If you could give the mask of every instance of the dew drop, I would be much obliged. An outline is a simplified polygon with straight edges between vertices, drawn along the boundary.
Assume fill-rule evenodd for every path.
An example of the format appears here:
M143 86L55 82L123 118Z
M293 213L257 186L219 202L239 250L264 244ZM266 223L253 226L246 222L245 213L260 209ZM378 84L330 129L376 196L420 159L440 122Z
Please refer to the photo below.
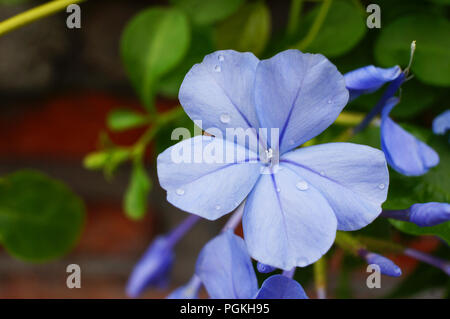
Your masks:
M230 115L228 113L224 113L220 115L220 121L225 124L230 122Z
M327 103L330 104L332 103L332 100L328 100Z
M320 174L321 176L325 176L326 175L324 171L321 171Z
M214 71L217 72L221 72L221 67L218 65L217 64L214 68Z
M219 206L218 204L215 208L216 210L220 210L221 208L220 204Z
M281 192L281 189L279 188L276 189L277 192Z
M297 189L301 190L302 191L306 190L308 189L308 185L307 182L303 181L301 181L296 184Z
M223 55L219 55L218 58L219 61L224 61L224 56Z
M182 189L180 188L176 190L176 194L181 196L184 195L185 191Z
M379 184L378 187L379 189L383 190L385 187L385 185L383 184Z

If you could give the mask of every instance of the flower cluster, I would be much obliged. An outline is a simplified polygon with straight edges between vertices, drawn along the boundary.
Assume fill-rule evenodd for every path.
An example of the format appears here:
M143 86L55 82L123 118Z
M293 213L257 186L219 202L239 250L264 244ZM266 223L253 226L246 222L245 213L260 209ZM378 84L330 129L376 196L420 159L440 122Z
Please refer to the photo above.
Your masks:
M381 206L386 199L389 186L388 164L399 173L410 176L422 175L439 163L439 157L433 149L403 129L390 118L389 113L400 100L395 94L408 78L409 67L404 70L397 66L386 69L367 66L342 75L328 59L319 54L309 54L294 50L284 51L267 60L259 60L252 54L227 50L212 53L188 72L180 88L179 99L185 111L193 121L201 120L207 134L182 141L159 155L157 165L160 185L167 191L167 201L194 216L214 220L235 211L222 232L205 245L198 258L195 273L189 282L172 293L168 298L197 298L201 285L205 287L211 298L307 298L303 288L293 278L296 267L305 267L319 260L330 248L335 240L337 231L351 231L361 229L380 216L410 221L420 226L429 226L449 220L448 203L417 204L403 211L382 211ZM322 132L334 122L349 100L376 90L388 83L388 87L374 109L354 132L364 129L376 115L381 114L381 151L368 146L342 142L300 147ZM129 296L137 296L145 286L157 283L167 275L173 260L173 246L194 222L185 222L168 236L157 238L132 274L128 287ZM188 158L200 158L205 149L214 154L224 151L242 154L231 161L173 161L173 155L181 149L189 150ZM378 264L385 275L400 276L401 270L387 258L361 248L357 253L369 263ZM225 132L229 128L247 130L254 134L258 147L251 146L246 139L230 139ZM280 268L284 273L270 276L259 288L251 259L256 259L258 272L268 273ZM435 122L434 131L442 134L448 127L448 112ZM242 220L244 238L235 235L233 231ZM274 128L280 134L272 136Z

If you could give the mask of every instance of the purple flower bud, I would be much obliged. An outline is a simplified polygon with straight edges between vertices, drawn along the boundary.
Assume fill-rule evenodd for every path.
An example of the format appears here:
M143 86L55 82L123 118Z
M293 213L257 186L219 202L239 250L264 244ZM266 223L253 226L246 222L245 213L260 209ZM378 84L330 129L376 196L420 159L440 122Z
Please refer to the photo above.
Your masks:
M368 264L375 264L379 266L380 268L381 273L388 276L397 277L401 276L402 272L400 268L394 263L389 259L385 257L375 253L369 252L367 252L364 256Z
M257 264L257 268L258 272L263 273L270 273L276 270L276 267L275 267L265 264L258 262Z
M173 264L174 257L173 247L166 236L159 236L154 240L133 270L127 284L126 291L127 295L134 298L139 296L148 286L159 286L166 281Z
M450 204L446 203L431 202L429 203L421 203L415 204L410 207L410 222L414 223L421 227L427 227L436 225L450 220Z
M447 110L435 118L432 125L433 131L436 134L442 135L446 133L450 128L450 110Z

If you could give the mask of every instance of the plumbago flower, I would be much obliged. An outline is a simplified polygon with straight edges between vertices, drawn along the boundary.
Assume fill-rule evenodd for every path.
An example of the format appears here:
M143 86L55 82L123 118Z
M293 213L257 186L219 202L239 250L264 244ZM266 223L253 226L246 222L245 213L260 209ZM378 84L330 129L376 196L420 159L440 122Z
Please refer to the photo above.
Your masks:
M194 121L201 120L210 136L197 136L179 143L159 155L157 167L160 184L167 192L167 200L180 209L213 221L234 210L246 199L242 221L246 246L251 257L264 264L287 270L297 266L304 267L318 260L332 245L337 230L350 231L360 229L373 221L381 213L381 205L386 199L389 180L385 157L382 151L367 146L348 143L332 143L295 149L322 132L333 123L348 101L349 94L343 77L332 63L320 54L305 54L296 50L284 51L267 60L259 60L252 54L227 50L210 54L188 72L180 88L179 99L185 111ZM231 128L251 132L245 140L228 133ZM217 160L226 154L227 160ZM229 153L238 155L229 159ZM258 148L252 142L256 138ZM181 149L183 161L179 160Z
M434 119L432 124L433 132L438 135L445 135L450 129L450 110L447 110L441 114ZM449 137L449 141L450 143L450 139Z
M226 230L206 244L199 255L196 266L196 274L201 280L211 298L218 299L306 299L308 298L302 287L298 282L287 276L283 275L275 275L271 276L264 281L260 289L258 289L257 278L249 255L248 254L244 240L240 237L234 234L232 230Z

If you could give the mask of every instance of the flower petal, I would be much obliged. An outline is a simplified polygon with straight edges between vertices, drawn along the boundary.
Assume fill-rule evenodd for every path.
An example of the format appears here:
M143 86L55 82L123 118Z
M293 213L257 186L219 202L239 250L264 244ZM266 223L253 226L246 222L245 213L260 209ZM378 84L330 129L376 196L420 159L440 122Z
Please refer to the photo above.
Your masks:
M447 110L435 118L433 121L432 128L433 126L433 131L435 134L442 135L446 133L450 128L450 110Z
M314 188L305 184L303 180L291 170L285 168L280 170L275 174L263 174L248 197L245 206L243 220L244 237L251 256L262 263L285 270L289 270L296 266L304 267L318 260L331 246L335 238L337 224L335 215L325 198Z
M160 185L167 191L167 200L175 206L183 210L200 216L207 219L214 220L234 210L245 198L253 187L260 174L260 164L252 160L257 159L257 155L241 146L221 139L208 136L198 136L181 142L167 149L158 156L157 168ZM180 152L189 156L181 158ZM226 158L231 154L233 158Z
M381 145L390 166L400 173L407 176L416 176L425 174L430 168L436 166L439 162L439 156L433 149L406 131L397 124L389 117L389 113L398 102L399 98L390 98L387 102L382 111L381 130Z
M374 92L386 83L395 80L401 73L401 69L398 65L390 68L382 68L376 67L372 65L369 65L364 67L356 69L345 74L344 75L346 86L350 93L350 100L352 100L363 94Z
M281 154L302 144L320 133L333 123L348 101L348 91L345 87L344 78L334 65L323 56L319 54L305 54L297 50L286 50L267 60L262 60L257 67L255 82L255 102L258 116L262 128L279 128L279 145Z
M262 285L255 299L309 299L302 287L298 282L292 279L282 275L273 275L265 280Z
M373 221L381 212L381 204L386 200L389 180L389 176L384 153L368 146L349 143L330 143L302 148L285 154L280 161L282 165L286 165L320 191L331 206L337 218L338 224L337 229L347 231L360 229Z
M198 296L199 290L201 286L201 282L198 276L194 275L186 285L179 287L169 294L166 298L167 299L198 299Z
M248 254L244 240L235 234L230 229L217 236L205 245L200 254L196 266L196 274L201 280L208 292L211 298L224 299L247 299L251 298L256 294L258 287L256 275L250 258Z
M206 56L202 62L193 66L186 75L180 88L179 97L180 102L186 112L192 120L201 120L205 130L214 135L208 128L219 128L224 135L226 128L260 128L254 105L254 92L253 88L256 68L260 61L251 53L242 53L231 50L215 52Z

